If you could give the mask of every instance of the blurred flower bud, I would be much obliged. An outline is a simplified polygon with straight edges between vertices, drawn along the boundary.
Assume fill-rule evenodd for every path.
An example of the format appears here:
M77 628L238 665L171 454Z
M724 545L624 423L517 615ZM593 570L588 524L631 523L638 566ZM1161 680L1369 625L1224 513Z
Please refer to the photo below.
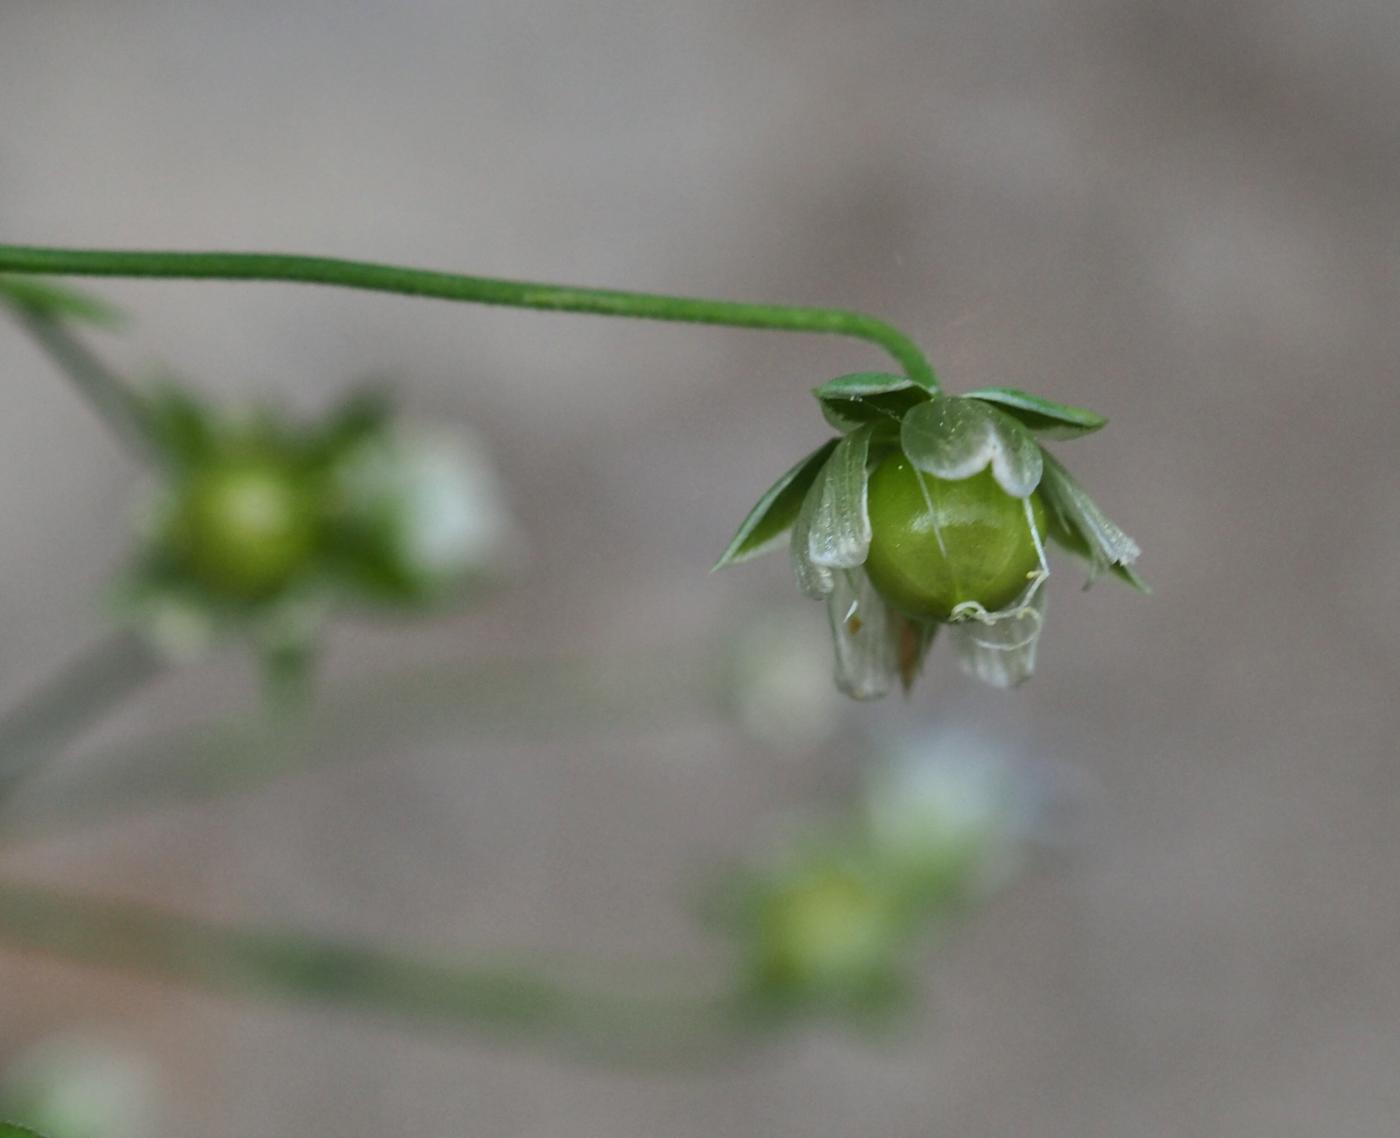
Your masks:
M494 471L468 433L393 433L369 438L345 456L332 473L333 492L339 505L336 519L343 545L361 566L360 579L388 596L423 599L438 597L499 566L512 541L512 529Z
M179 488L163 536L174 557L192 578L211 591L238 600L260 600L278 593L312 566L318 538L316 489L296 465L280 455L251 453L216 457L194 469Z
M324 621L334 609L348 605L393 603L405 608L421 608L444 599L494 566L507 542L509 527L492 470L466 437L400 435L381 400L353 396L316 423L298 423L268 409L235 418L217 413L186 388L166 387L143 398L143 414L165 473L141 525L139 557L113 594L118 615L139 627L158 648L179 659L195 655L225 635L239 635L258 652L271 691L302 691Z
M157 1109L157 1077L149 1062L133 1053L90 1038L76 1036L50 1039L22 1054L0 1071L0 1117L16 1120L50 1138L149 1138L155 1129Z
M1041 810L1042 789L1024 771L978 733L970 731L941 731L906 740L871 774L865 797L866 827L875 858L924 904L965 901L988 893L1008 880L1020 866L1025 842Z
M854 1007L876 1003L896 987L907 937L899 900L884 881L859 864L838 859L798 867L770 883L757 904L752 962L754 986L759 997L775 1003Z

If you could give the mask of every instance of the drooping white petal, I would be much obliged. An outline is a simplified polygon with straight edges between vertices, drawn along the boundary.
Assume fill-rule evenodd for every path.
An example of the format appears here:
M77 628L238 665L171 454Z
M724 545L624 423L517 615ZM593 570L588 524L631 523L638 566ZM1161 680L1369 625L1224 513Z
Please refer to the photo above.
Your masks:
M1028 498L1042 478L1042 454L1029 430L1013 418L978 400L943 396L911 408L904 417L901 428L901 446L911 463L918 469L944 479L957 480L968 478L991 466L994 478L1005 492L1014 497Z
M835 680L839 689L848 696L861 700L878 699L887 694L899 678L902 623L878 594L863 570L842 570L834 574L834 587L827 600L835 651Z
M951 626L959 664L967 674L998 688L1013 688L1031 677L1034 671L1037 647L1045 613L1045 591L1041 582L1036 581L1025 596L1014 605L997 613L969 613Z
M867 464L872 428L865 426L852 431L839 442L822 470L821 476L814 490L816 502L811 518L808 539L808 557L814 565L827 568L853 568L865 562L871 539L871 526L867 502Z

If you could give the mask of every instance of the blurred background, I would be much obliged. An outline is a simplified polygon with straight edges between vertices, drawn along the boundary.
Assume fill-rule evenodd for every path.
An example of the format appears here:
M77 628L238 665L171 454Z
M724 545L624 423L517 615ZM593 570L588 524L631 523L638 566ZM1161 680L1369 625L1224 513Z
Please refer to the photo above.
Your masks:
M0 0L0 234L16 243L301 251L572 283L870 309L915 334L952 391L1007 384L1101 411L1111 428L1060 451L1105 509L1142 543L1151 600L1106 583L1083 595L1080 568L1060 563L1036 680L1012 694L978 688L939 650L911 699L850 706L829 689L825 613L796 594L783 556L711 576L706 572L761 489L828 433L807 388L885 360L857 342L500 311L279 285L102 283L136 319L131 333L92 341L129 371L171 371L230 404L272 400L309 415L367 379L389 384L410 419L471 428L493 458L523 542L509 583L456 615L414 624L337 624L310 746L289 769L265 771L236 742L257 702L247 663L229 656L159 678L53 763L4 811L3 878L159 903L182 912L383 941L432 953L579 950L605 960L680 959L708 968L722 948L690 913L708 868L746 856L788 811L842 809L892 739L968 737L1073 792L1075 817L1025 873L927 956L914 1019L876 1038L823 1022L697 1070L618 1070L482 1036L419 1032L341 1013L224 998L6 950L0 953L0 1067L55 1039L78 1039L122 1094L151 1102L145 1134L809 1135L1377 1135L1400 1116L1400 827L1396 362L1400 357L1400 7L1375 0L1115 0L638 3L474 0L397 3ZM143 474L17 327L0 325L0 698L15 700L102 634L99 594L123 557ZM731 678L752 670L777 682L755 711ZM611 676L604 704L578 688L578 668Z

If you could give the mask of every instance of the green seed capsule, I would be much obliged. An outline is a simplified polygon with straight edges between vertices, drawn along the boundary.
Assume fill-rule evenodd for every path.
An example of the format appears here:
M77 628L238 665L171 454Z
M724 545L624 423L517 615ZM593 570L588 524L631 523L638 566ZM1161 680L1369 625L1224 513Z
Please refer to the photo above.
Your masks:
M896 451L876 468L869 479L868 504L872 537L865 568L873 584L890 604L912 617L946 621L958 605L974 601L989 611L1000 610L1017 599L1042 561L1026 515L1025 501L1004 493L988 469L966 479L947 480L916 470L902 453ZM1046 514L1037 492L1030 495L1031 511L1042 542L1046 531Z
M183 489L167 532L169 544L189 572L211 590L240 600L257 600L276 593L304 568L313 554L317 533L314 503L295 472L280 464L260 456L222 459L194 473Z

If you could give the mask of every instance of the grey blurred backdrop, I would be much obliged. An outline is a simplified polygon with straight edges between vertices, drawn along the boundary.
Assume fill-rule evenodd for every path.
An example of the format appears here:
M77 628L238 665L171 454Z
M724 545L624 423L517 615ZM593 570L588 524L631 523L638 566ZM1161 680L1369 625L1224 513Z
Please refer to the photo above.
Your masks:
M1075 848L997 900L927 963L928 1016L877 1044L824 1028L698 1074L618 1073L480 1039L429 1037L327 1013L237 1003L0 953L0 1057L59 1027L100 1028L161 1065L169 1134L765 1135L1342 1136L1394 1133L1400 1117L1400 707L1395 361L1400 358L1400 6L1381 0L726 1L322 1L0 0L0 231L8 241L80 245L286 249L560 281L873 309L919 336L951 389L1015 385L1106 412L1113 426L1068 451L1075 470L1143 546L1152 599L1058 575L1037 679L1013 695L975 690L941 652L910 702L846 709L834 741L786 752L754 742L690 689L698 649L762 613L822 645L823 612L795 597L781 558L711 577L705 571L760 488L825 433L807 387L884 360L849 342L505 312L289 287L115 283L101 287L138 317L134 333L101 346L133 369L159 363L234 401L273 397L310 412L366 376L387 379L416 418L472 423L496 456L529 547L513 584L474 610L416 630L364 623L337 631L327 687L333 697L397 668L490 659L654 653L675 663L674 684L633 720L586 726L544 689L531 733L446 715L430 727L383 699L364 730L331 734L329 762L241 795L126 813L102 825L4 840L5 874L157 900L203 913L385 938L443 953L458 945L570 947L621 957L710 952L684 907L701 867L742 852L784 806L838 801L860 774L868 733L959 722L1081 778L1093 807ZM18 330L0 325L0 695L10 699L100 633L95 594L120 557L139 472ZM107 746L253 700L243 667L222 660L161 681L58 765L48 798L83 786Z

